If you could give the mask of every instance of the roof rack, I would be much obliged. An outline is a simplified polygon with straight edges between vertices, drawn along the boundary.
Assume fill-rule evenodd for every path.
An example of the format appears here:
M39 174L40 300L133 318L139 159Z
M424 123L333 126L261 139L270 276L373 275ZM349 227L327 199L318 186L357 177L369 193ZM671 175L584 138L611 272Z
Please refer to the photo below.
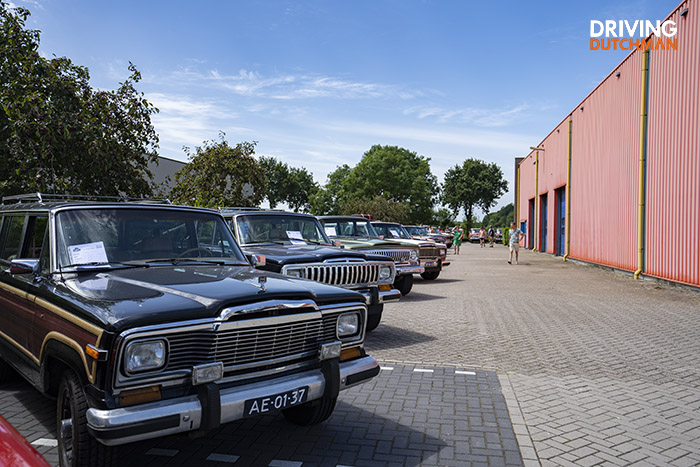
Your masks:
M267 211L284 212L288 212L282 209L275 209L255 207L220 207L216 208L221 212L228 211Z
M40 203L52 201L100 201L135 202L158 204L171 204L170 199L152 198L140 198L124 196L106 196L84 195L58 194L50 194L38 192L16 195L2 197L2 204L10 204L36 202Z

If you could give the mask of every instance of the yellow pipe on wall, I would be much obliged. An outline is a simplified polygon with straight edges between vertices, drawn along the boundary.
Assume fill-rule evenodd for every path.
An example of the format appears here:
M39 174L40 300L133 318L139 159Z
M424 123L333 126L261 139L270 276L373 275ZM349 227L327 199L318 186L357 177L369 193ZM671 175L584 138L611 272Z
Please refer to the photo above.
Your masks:
M516 195L515 216L516 228L520 223L519 211L520 195L520 188L521 190L520 181L520 164L517 165L516 172L516 186L517 184Z
M647 110L648 84L649 56L649 51L647 48L643 53L642 86L640 123L639 171L638 228L638 268L634 274L634 279L639 279L644 267L644 225L645 203L645 196L646 142Z
M566 209L565 217L566 215L565 226L565 254L562 261L566 261L570 253L570 202L571 180L571 169L572 147L572 116L570 115L568 126L568 155L567 174L566 197Z
M538 215L539 194L538 192L539 160L538 156L540 151L536 149L535 151L536 161L535 159L536 175L536 181L535 198L534 202L535 206L533 228L534 237L532 252L536 251L538 248L539 240Z

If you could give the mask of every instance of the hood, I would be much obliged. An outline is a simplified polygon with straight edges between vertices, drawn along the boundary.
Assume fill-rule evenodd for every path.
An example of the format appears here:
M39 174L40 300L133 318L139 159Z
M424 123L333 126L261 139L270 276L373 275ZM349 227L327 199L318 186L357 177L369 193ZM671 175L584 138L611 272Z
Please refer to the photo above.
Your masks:
M247 266L223 266L179 265L132 269L113 270L91 273L73 274L53 283L54 293L64 300L66 306L89 321L98 322L109 330L117 332L127 327L167 322L215 317L222 307L251 303L273 299L312 299L319 305L341 301L364 302L362 295L356 292L305 280L294 279L274 273L256 270Z
M366 259L365 255L359 252L353 252L348 250L335 247L319 245L289 245L266 244L262 245L247 245L242 247L245 252L249 254L264 255L268 263L277 263L280 267L288 264L321 262L328 259L344 258L348 257Z
M338 239L345 248L352 249L364 249L387 248L400 248L403 246L400 242L393 240L368 237L333 237Z

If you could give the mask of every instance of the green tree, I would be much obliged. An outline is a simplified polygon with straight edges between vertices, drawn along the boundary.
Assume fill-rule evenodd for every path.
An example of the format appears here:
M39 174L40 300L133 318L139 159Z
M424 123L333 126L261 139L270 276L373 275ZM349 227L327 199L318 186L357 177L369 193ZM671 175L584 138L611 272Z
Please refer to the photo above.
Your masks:
M376 196L371 199L357 199L346 202L341 210L341 214L345 215L360 214L370 214L373 220L380 220L390 222L407 223L409 220L408 206L406 204L388 200L380 196Z
M190 160L182 169L175 174L175 184L170 194L173 201L180 204L208 207L232 206L243 207L259 206L265 196L265 172L254 156L256 142L243 142L231 147L226 140L224 134L220 132L220 142L208 141L201 147L197 147L193 155L188 147L185 150Z
M454 225L456 217L453 212L446 208L441 208L433 212L433 219L432 224L443 228Z
M326 184L322 187L317 189L310 197L310 212L317 216L324 215L337 215L341 214L343 205L346 201L346 197L344 189L345 182L352 170L346 163L338 167L328 175Z
M346 200L355 199L371 199L377 196L398 203L405 203L408 207L409 222L420 223L427 223L432 220L433 206L436 200L438 191L437 179L430 171L429 159L403 148L392 146L374 145L367 151L356 167L352 169L343 183L343 196Z
M508 182L504 179L501 169L494 163L487 163L483 161L470 158L465 160L461 165L457 165L446 172L442 190L442 201L456 214L463 208L467 220L472 220L474 216L474 207L478 207L487 213L495 203L498 198L504 194L508 186ZM471 227L471 221L468 226Z
M157 137L150 116L157 111L134 87L142 77L133 65L129 65L130 77L115 91L95 90L89 85L89 69L74 64L66 57L46 59L38 54L40 31L26 29L25 24L30 12L24 8L11 8L0 0L0 195L30 191L65 192L92 195L151 195L149 163L157 160Z
M296 212L301 211L308 212L310 205L310 198L318 188L313 179L313 175L304 168L297 168L291 167L273 157L264 156L260 158L260 163L266 173L267 184L265 195L269 203L271 208L275 208L277 204L285 202Z
M511 203L496 212L487 214L482 221L482 225L486 226L491 225L495 228L502 228L508 226L512 220L514 216L514 208L513 203Z

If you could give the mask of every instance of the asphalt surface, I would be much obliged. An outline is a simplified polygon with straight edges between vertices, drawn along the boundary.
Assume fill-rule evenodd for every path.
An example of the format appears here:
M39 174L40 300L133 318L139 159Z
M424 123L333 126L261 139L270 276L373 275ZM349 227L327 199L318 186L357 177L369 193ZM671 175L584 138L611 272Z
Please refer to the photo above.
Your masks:
M177 466L311 466L414 465L700 465L700 292L649 281L636 281L626 275L521 250L520 265L508 265L506 247L484 248L467 243L436 281L417 280L410 295L386 307L381 325L367 337L366 349L381 361L382 373L370 382L342 393L333 416L322 425L301 428L287 423L281 415L270 415L229 424L201 439L175 436L124 446L119 453L124 465ZM55 402L45 398L20 379L0 383L0 411L52 464L57 465L55 442Z

